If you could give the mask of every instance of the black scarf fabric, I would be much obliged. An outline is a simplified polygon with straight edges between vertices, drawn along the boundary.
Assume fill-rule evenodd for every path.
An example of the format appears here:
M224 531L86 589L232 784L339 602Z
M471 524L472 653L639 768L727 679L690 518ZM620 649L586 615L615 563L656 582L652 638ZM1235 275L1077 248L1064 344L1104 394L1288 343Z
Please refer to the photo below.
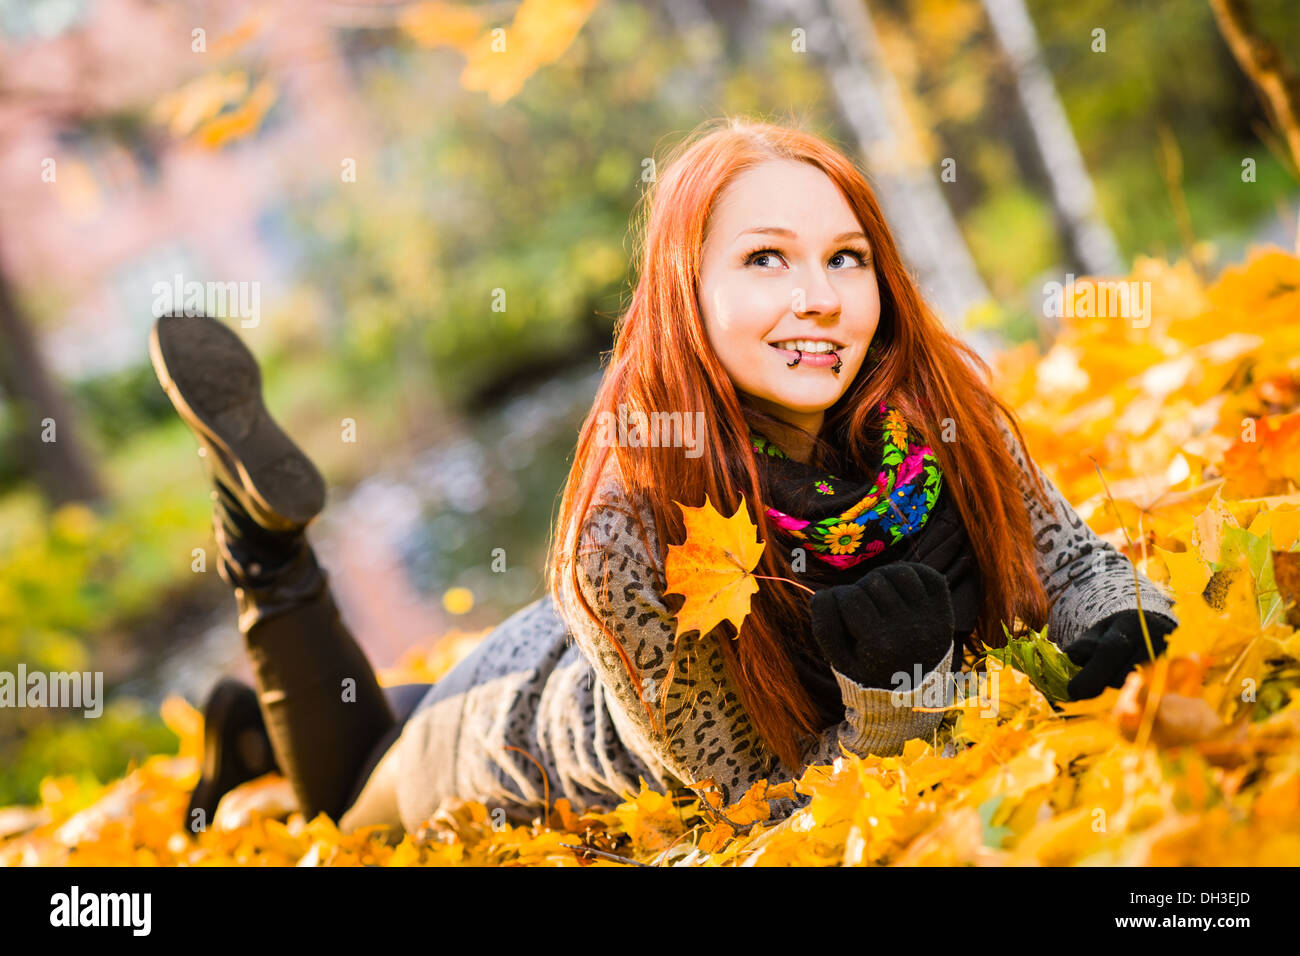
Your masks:
M897 410L882 402L869 428L868 460L880 463L867 474L846 473L844 477L790 458L773 443L750 428L751 446L764 469L767 516L782 547L803 550L807 574L813 579L841 583L859 580L875 559L897 560L900 552L910 550L930 519L943 485L943 473L929 443L905 422ZM843 456L842 471L850 468L847 456Z

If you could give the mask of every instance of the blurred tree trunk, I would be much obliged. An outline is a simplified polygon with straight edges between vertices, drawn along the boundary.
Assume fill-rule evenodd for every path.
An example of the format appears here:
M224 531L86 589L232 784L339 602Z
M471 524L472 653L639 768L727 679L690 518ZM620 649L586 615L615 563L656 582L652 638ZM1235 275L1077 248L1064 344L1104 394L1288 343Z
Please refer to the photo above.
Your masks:
M968 246L911 127L895 80L887 67L864 0L757 0L756 7L771 22L806 30L808 52L820 59L843 124L855 136L880 204L907 265L915 272L923 296L952 329L956 330L968 311L988 302L992 296L976 268ZM963 334L987 358L1002 342L993 332Z
M1117 275L1125 270L1115 238L1096 206L1094 189L1051 75L1044 62L1038 37L1023 0L983 0L983 5L1014 79L1018 109L1032 136L1034 148L1049 183L1051 201L1069 257L1087 273L1095 276Z
M45 365L0 261L0 387L16 411L19 437L18 445L27 473L41 490L49 503L56 506L73 501L96 502L102 498L103 493L90 460L78 441L74 415L70 405L63 398ZM53 420L54 441L45 441L46 419Z
M718 54L722 32L709 9L705 7L703 0L664 0L663 9L676 32L686 39L686 54L690 58L696 77L697 88L708 91L711 96L716 89L719 79L718 69L720 62Z
M1287 60L1274 44L1258 32L1245 0L1210 0L1220 31L1240 66L1255 85L1276 128L1284 138L1291 156L1293 171L1300 177L1300 82ZM1297 226L1296 253L1300 255L1300 225Z

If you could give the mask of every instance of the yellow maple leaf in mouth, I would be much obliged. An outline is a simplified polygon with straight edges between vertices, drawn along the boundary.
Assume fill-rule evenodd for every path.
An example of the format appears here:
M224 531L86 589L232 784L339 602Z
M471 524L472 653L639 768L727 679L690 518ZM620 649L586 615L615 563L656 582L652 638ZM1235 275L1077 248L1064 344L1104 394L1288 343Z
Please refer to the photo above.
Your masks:
M679 545L669 545L665 565L669 593L683 594L686 600L677 615L677 636L696 629L704 636L724 620L730 620L738 631L751 609L751 596L759 591L756 577L752 573L763 553L764 543L757 540L757 528L750 519L743 494L736 512L731 517L723 517L706 497L704 506L690 507L674 501L682 511L687 531L686 541Z

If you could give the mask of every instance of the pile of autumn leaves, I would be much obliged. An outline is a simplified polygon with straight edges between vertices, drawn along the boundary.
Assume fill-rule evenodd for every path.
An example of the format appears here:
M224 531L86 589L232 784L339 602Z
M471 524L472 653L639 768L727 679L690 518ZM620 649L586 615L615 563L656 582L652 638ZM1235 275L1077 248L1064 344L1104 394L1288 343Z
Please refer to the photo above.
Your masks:
M729 825L693 797L673 799L648 790L605 813L576 814L560 799L530 827L493 821L480 803L447 804L420 830L393 846L369 831L343 836L326 817L304 821L278 777L254 782L228 796L212 828L195 839L181 828L187 793L197 778L202 719L179 698L167 702L163 716L183 739L179 756L154 756L122 780L89 794L58 778L44 781L42 807L0 811L0 864L154 865L721 865L950 864L1265 865L1300 861L1300 613L1293 604L1300 585L1300 258L1263 250L1206 288L1188 266L1140 259L1130 280L1150 283L1150 319L1069 318L1046 356L1029 346L998 359L998 389L1020 413L1031 454L1094 529L1128 554L1145 574L1172 589L1181 623L1166 653L1096 699L1053 706L1027 676L988 657L966 665L998 672L996 713L976 698L950 709L938 745L953 740L956 755L941 758L929 741L913 740L897 758L843 756L831 767L811 767L794 786L813 797L806 807L777 825L765 825L767 806L755 791L725 811ZM407 659L384 682L438 678L483 635L462 633Z

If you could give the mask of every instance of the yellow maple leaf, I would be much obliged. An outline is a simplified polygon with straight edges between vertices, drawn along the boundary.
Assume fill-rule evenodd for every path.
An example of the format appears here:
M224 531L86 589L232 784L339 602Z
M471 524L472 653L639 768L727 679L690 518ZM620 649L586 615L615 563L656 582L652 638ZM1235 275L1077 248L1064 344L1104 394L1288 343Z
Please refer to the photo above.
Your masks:
M641 789L638 795L627 800L614 809L613 815L631 839L633 847L640 852L658 853L668 848L684 831L682 817L672 797L649 788L644 779L640 778Z
M713 854L723 849L736 833L727 823L718 823L701 838L698 844L698 848L702 853Z
M771 813L769 801L786 798L794 799L794 781L790 780L774 785L763 779L755 782L743 796L725 809L724 814L726 820L733 824L744 825L769 820Z
M1223 531L1225 527L1236 527L1240 525L1225 504L1218 489L1215 495L1203 512L1196 517L1193 522L1192 541L1199 553L1202 560L1208 563L1218 563L1221 557Z
M1213 572L1205 562L1200 552L1193 549L1181 552L1172 552L1158 546L1152 548L1164 562L1169 572L1169 584L1176 597L1181 601L1189 597L1200 597Z
M1273 508L1262 509L1251 522L1248 530L1250 534L1259 537L1271 532L1273 550L1290 551L1300 536L1300 510L1293 505L1281 505Z
M677 615L677 636L695 630L704 636L724 620L730 620L738 631L750 610L750 599L758 590L758 582L751 573L762 555L764 544L757 540L757 528L750 521L743 494L736 513L725 519L706 497L704 506L690 507L674 502L681 509L687 530L685 543L669 546L665 564L668 593L683 594L687 599Z

